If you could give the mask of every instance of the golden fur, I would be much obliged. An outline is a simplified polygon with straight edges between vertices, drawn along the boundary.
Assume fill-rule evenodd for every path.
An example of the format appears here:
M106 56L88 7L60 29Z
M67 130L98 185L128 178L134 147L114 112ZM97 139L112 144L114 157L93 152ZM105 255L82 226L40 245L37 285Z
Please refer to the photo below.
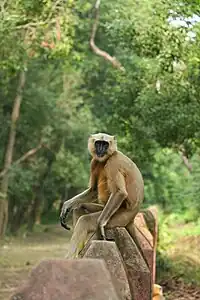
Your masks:
M156 284L154 284L153 287L153 299L151 300L164 300L162 287L160 285Z
M97 187L98 195L98 202L101 203L105 204L107 201L110 195L109 188L108 190L107 178L106 173L104 168L105 166L105 162L100 162L93 159L91 163L91 173L93 174L91 177L90 186Z
M98 133L90 136L88 140L88 149L92 157L91 164L89 187L88 189L64 203L61 214L61 220L65 219L66 213L70 209L74 209L74 231L70 243L67 257L77 257L88 239L96 230L99 234L99 230L103 238L106 239L104 228L127 227L129 223L133 221L139 209L144 197L144 183L140 171L134 162L117 149L117 142L115 137L104 133ZM105 141L110 144L103 157L96 156L95 142L100 140Z
M108 134L106 137L109 142L111 148L106 156L107 160L104 156L103 159L96 156L95 152L94 143L98 138L103 136L101 134L97 134L95 140L92 135L89 139L88 148L93 158L91 162L91 167L90 182L89 187L93 189L97 189L98 195L98 199L103 202L106 203L111 193L114 193L119 190L123 193L127 195L126 204L131 209L138 205L142 202L144 194L143 179L141 174L135 163L130 160L129 158L119 151L117 149L116 143L113 137L111 135L110 140Z

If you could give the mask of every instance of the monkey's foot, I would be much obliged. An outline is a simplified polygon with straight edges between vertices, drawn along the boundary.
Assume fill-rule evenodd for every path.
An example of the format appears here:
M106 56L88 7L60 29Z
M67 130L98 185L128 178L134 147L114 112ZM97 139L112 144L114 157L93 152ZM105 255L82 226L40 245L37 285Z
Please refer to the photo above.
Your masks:
M83 248L84 248L85 244L86 243L82 242L77 246L69 246L67 253L65 257L66 258L70 259L69 258L75 259L79 257L79 254Z
M106 237L105 230L104 226L102 226L100 227L101 235L103 240L107 240Z
M98 239L101 240L107 240L105 232L105 228L102 226L98 226L96 230L96 234Z

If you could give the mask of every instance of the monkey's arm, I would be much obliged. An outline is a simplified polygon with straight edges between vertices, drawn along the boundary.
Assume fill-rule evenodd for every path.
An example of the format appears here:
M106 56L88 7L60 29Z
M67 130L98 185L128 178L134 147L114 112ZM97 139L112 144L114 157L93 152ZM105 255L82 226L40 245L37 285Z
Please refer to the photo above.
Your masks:
M91 187L88 188L88 189L72 198L71 199L64 202L61 212L60 217L60 222L63 227L68 230L70 230L70 229L66 224L66 220L67 216L71 210L72 209L77 207L80 203L89 202L93 202L97 197L97 190Z
M126 190L125 181L123 175L118 171L114 178L111 178L112 185L111 190L112 192L97 222L97 231L100 232L103 238L106 239L105 234L105 229L104 229L110 219L113 215L120 207L123 202L127 197L128 195Z

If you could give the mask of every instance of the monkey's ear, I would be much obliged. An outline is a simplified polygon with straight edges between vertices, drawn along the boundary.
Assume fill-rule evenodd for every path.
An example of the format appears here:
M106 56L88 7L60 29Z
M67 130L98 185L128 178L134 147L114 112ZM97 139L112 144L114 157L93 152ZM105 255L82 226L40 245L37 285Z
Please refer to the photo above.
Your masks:
M89 142L94 143L95 140L94 135L95 134L90 134L89 138L88 136L88 141L91 141Z
M116 136L115 135L112 136L114 141L115 139L116 141Z

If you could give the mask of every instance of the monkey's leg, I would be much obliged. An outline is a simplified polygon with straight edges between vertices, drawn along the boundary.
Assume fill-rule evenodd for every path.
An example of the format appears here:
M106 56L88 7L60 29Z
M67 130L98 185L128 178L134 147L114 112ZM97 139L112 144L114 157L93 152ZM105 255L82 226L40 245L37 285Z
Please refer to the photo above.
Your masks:
M68 251L66 257L67 258L77 258L79 254L84 247L87 242L96 230L97 225L97 221L102 211L98 211L100 212L91 213L80 216L76 224L70 241L68 247Z
M102 211L104 207L104 205L97 203L84 203L80 205L81 207L81 208L85 209L88 213L92 213Z
M74 228L79 218L84 215L91 213L102 211L104 207L103 205L96 203L85 203L81 204L76 208L73 211L73 226Z
M102 212L100 211L98 212L92 213L81 216L78 220L75 226L73 234L69 243L68 252L66 257L69 258L77 258L79 254L84 247L87 242L91 237L96 230L97 228L97 223L100 216ZM133 216L136 214L135 211L122 208L121 208L113 215L106 226L106 228L125 227L126 227L128 223L132 220Z
M105 232L104 228L125 227L127 227L129 223L133 221L135 217L139 210L139 206L137 202L136 202L134 206L130 209L131 208L122 208L122 207L117 210L107 222L108 217L107 215L107 219L103 220L103 217L104 211L103 211L98 220L97 229L97 234L99 238L102 238L106 239ZM102 232L102 228L99 226L100 224L99 220L101 220L103 229L103 235Z
M111 218L108 222L106 226L106 228L111 229L117 227L126 227L134 217L136 214L137 213L133 210L131 210L124 208L120 208Z
M88 189L72 198L69 200L65 201L62 207L60 215L60 222L63 227L68 230L70 229L66 224L67 215L68 215L71 210L72 209L77 207L80 203L89 202L94 202L97 197L97 191L92 189L93 188L88 188Z
M119 190L114 193L111 194L100 216L98 220L97 233L100 237L101 235L106 241L105 230L106 229L104 229L108 222L111 218L120 208L123 202L127 197L127 195L126 191L122 189L123 190Z
M88 223L89 221L83 219L83 220L80 222L85 224L81 225L80 224L80 229L79 231L79 226L76 226L78 221L83 216L91 215L91 213L94 213L99 212L98 216L99 216L104 207L104 205L97 203L83 203L73 210L73 223L74 231L71 238L70 242L71 243L73 248L73 244L75 244L77 239L75 231L81 232L79 233L78 234L79 236L81 241L80 244L81 245L79 248L78 253L80 252L88 240L95 231L96 227L95 226L92 232L92 233L89 238L87 238L88 234L86 231L87 231ZM81 239L81 234L82 232L83 237ZM70 255L71 251L68 255ZM70 249L70 244L69 247Z

